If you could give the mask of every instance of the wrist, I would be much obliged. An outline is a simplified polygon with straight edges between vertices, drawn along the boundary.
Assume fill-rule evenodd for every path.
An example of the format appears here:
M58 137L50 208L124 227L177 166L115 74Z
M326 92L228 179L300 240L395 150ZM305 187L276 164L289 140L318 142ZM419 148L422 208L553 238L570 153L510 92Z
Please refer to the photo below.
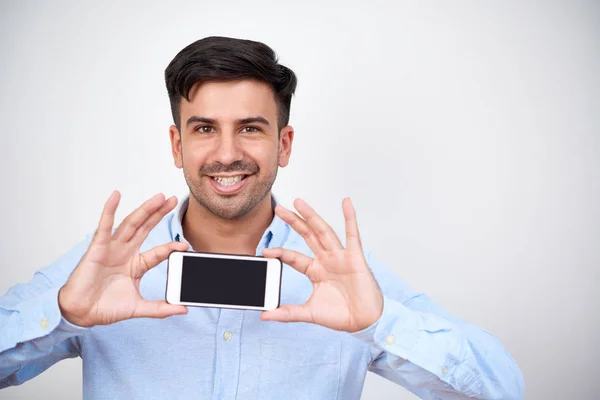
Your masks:
M367 305L360 314L364 315L360 319L357 324L354 328L350 333L354 333L365 330L371 327L377 323L381 317L383 313L384 307L384 300L382 292L377 288L374 292L369 301L362 303Z
M60 313L63 319L70 324L79 327L83 327L87 328L92 326L91 324L87 324L84 320L78 317L76 313L73 312L72 302L68 293L68 289L65 285L60 288L58 294L58 305Z

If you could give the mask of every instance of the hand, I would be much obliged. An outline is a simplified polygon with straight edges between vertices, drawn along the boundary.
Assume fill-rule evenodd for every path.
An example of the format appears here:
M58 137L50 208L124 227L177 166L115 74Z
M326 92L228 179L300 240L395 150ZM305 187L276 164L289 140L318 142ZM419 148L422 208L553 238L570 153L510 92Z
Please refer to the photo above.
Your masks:
M356 214L349 197L342 202L346 228L346 248L343 247L332 228L304 201L297 199L294 205L302 217L278 205L275 210L276 214L302 236L314 254L314 259L298 252L281 248L264 249L263 257L277 258L307 276L313 284L313 292L307 303L300 305L284 305L274 310L261 313L261 319L285 322L310 322L333 329L350 332L357 332L370 326L378 320L383 310L383 296L372 274L364 257L356 220Z
M142 298L139 291L140 281L145 272L162 262L172 251L185 251L189 247L188 243L172 242L154 248L140 254L140 248L152 228L177 205L177 200L174 196L167 200L162 194L154 196L129 215L112 235L114 217L120 198L119 191L114 191L106 202L97 230L87 251L63 287L59 291L58 302L63 318L76 325L87 327L110 324L122 320L139 317L163 318L173 315L187 313L187 307L178 305L172 305L163 300L147 301Z

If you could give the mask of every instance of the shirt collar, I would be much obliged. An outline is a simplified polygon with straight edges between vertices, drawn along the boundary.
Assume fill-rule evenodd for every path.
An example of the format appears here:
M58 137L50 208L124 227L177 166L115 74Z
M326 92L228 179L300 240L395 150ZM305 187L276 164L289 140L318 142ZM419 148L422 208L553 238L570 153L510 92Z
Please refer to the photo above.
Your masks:
M285 242L288 236L290 228L285 222L275 214L272 221L263 234L259 243L259 248L278 247L282 246ZM170 233L172 241L185 241L183 234L182 221L189 204L190 196L189 192L180 198L178 204L172 213L172 218L170 222ZM279 202L276 196L271 192L272 205L273 209Z

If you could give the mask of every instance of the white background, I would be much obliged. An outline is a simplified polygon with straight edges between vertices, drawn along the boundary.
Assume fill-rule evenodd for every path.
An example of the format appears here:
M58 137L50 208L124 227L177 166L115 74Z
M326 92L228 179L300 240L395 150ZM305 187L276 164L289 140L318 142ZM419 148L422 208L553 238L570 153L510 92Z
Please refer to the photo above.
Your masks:
M598 378L600 323L600 210L600 3L579 1L327 2L299 5L281 1L93 2L22 2L0 1L0 145L2 248L0 293L31 278L35 270L47 265L95 228L104 202L114 188L122 192L119 220L156 192L180 196L188 191L181 171L173 166L168 136L171 117L163 76L165 66L180 49L203 36L223 35L264 41L278 52L281 62L298 73L299 83L290 118L296 134L290 167L281 170L274 191L288 207L296 196L304 198L338 229L343 229L341 199L349 194L355 202L364 243L411 286L423 291L452 312L494 333L524 371L527 399L593 399L600 390ZM66 360L22 386L0 391L1 399L81 398L81 360ZM415 397L401 387L369 373L363 399L411 399Z

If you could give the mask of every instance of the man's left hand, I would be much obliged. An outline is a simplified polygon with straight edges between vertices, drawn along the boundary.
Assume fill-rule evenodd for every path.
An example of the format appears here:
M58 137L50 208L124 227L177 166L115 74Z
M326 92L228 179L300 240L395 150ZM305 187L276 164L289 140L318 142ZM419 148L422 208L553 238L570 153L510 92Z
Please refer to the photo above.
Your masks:
M262 254L266 257L277 258L307 276L313 284L313 292L306 304L296 305L289 304L270 311L264 311L261 315L261 319L285 322L309 322L340 331L355 332L365 329L375 323L383 312L383 296L364 257L356 219L356 214L350 199L346 198L342 203L346 232L346 248L343 247L333 229L305 202L299 199L294 202L294 206L298 211L300 216L278 204L275 210L276 214L302 236L314 254L313 258L292 250L280 248L265 249Z

